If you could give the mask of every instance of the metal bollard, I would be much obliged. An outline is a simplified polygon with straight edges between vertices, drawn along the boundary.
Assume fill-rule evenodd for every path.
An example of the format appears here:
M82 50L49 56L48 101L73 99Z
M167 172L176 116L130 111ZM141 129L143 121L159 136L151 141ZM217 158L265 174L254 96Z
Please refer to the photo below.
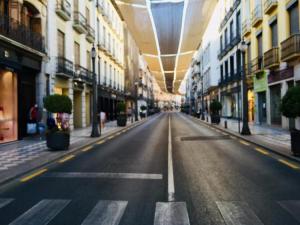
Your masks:
M228 127L227 124L227 119L226 121L225 119L224 124L225 129L229 128Z

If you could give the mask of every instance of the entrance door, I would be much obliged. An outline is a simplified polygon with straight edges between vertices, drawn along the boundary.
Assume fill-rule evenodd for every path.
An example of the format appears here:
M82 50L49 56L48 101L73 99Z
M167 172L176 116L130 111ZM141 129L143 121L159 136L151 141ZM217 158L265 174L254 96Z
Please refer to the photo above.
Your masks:
M74 128L81 128L82 126L82 104L81 91L74 91Z
M258 93L258 110L259 122L260 124L265 123L266 123L266 92L262 92Z
M271 122L272 124L276 124L281 125L281 114L280 110L281 92L281 85L279 84L280 85L271 86L270 89L270 93L271 111Z

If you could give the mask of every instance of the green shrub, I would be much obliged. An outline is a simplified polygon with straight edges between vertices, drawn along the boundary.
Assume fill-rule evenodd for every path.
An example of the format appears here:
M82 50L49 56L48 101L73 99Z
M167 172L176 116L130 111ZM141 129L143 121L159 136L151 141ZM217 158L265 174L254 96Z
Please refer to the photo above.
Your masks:
M44 99L44 106L47 111L53 113L66 113L71 114L72 110L72 102L71 100L68 96L64 95L54 94L52 95L46 96Z
M210 105L210 109L213 115L214 114L218 114L219 112L222 108L222 104L218 101L214 99Z
M127 111L126 110L126 104L123 102L118 102L116 108L116 109L118 113L123 112Z
M300 116L300 87L298 86L296 86L289 89L288 90L282 99L280 108L283 115L289 118L295 118Z

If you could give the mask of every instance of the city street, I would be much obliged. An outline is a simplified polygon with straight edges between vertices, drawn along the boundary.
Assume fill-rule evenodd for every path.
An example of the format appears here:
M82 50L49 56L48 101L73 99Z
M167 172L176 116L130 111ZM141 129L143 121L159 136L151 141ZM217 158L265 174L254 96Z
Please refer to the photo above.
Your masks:
M213 224L240 225L293 225L300 224L300 174L296 164L273 156L266 151L217 131L199 123L195 123L186 115L178 113L162 113L149 119L145 123L90 147L57 161L51 168L37 171L36 176L29 175L0 190L0 224L40 224L62 224L66 225L89 224L139 225L182 224L208 225Z

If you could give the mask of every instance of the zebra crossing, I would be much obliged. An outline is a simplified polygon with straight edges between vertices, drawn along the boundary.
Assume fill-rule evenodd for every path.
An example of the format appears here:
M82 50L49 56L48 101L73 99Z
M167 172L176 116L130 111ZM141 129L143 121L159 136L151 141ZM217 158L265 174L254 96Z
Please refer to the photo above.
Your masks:
M49 224L58 214L65 213L63 212L73 200L65 199L43 199L12 220L8 225L29 225L33 224L44 225ZM118 225L126 212L128 201L104 200L99 200L90 210L80 225ZM246 202L236 201L217 201L216 206L219 210L223 218L226 225L265 225L249 206ZM157 202L155 206L155 211L153 221L153 225L190 225L190 222L187 207L185 202ZM300 223L299 210L300 212L300 200L294 200L290 201L279 201L277 202L280 207L291 215L294 219ZM9 206L16 199L8 198L0 198L0 212L4 208Z

